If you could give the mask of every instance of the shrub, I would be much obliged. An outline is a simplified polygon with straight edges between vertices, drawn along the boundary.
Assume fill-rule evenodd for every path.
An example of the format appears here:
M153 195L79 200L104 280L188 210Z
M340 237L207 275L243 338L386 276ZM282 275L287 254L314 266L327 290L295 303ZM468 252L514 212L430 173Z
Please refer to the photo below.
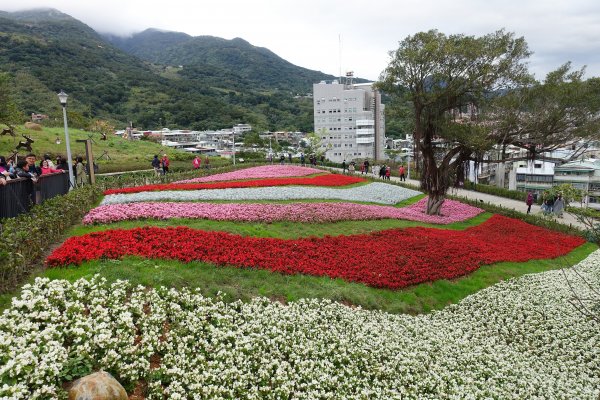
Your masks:
M28 213L22 214L14 218L0 220L0 293L14 289L18 284L29 276L36 264L40 262L51 245L61 238L68 228L75 224L80 222L83 217L98 201L102 193L101 187L89 185L76 189L63 196L58 196L46 201L42 204L34 206Z
M474 183L469 181L465 181L464 185L464 189L498 196L507 198L515 200L519 200L525 202L527 198L527 192L523 192L514 190L511 190L495 186L479 184ZM541 197L539 200L541 201Z

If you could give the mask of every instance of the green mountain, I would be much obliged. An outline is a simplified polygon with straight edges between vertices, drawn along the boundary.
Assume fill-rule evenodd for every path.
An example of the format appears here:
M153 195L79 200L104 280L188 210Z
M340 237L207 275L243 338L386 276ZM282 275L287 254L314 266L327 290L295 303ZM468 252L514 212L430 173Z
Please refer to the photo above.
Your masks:
M132 55L155 64L177 66L184 66L182 74L188 77L198 79L208 78L209 74L203 71L219 71L225 77L234 77L240 81L262 89L277 88L299 93L308 93L312 91L312 84L319 81L335 79L333 76L293 65L266 48L254 46L240 38L229 40L211 36L203 36L193 37L182 33L148 29L126 39L113 36L105 36L111 43Z
M312 100L296 95L310 93L312 83L334 77L292 65L266 49L255 47L240 39L229 40L207 37L193 37L180 33L148 30L129 38L103 37L83 23L54 9L39 9L14 13L0 12L0 71L10 75L18 105L25 114L33 112L48 114L59 125L61 112L56 93L62 89L69 94L69 119L74 126L85 126L92 119L101 118L120 123L131 121L140 128L149 129L163 126L196 129L220 129L244 122L252 124L259 129L279 130L284 129L312 131Z

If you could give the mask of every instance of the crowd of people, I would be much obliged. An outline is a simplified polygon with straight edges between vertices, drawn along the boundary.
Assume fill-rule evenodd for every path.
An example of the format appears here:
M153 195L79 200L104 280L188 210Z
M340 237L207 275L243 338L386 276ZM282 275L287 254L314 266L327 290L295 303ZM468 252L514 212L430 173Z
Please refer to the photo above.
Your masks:
M14 159L7 159L3 156L0 156L0 185L6 185L7 182L13 179L23 178L30 179L36 182L40 176L55 173L66 173L68 169L67 161L60 156L57 156L54 161L47 153L38 164L36 155L32 153L26 155L24 159L20 159L16 163ZM82 158L78 157L74 167L77 178L77 184L84 184L86 174Z
M371 166L368 160L365 160L357 166L356 161L350 161L348 164L345 159L341 165L343 173L348 173L352 174L359 170L361 174L367 174L372 173L375 178L379 178L385 180L390 180L391 174L391 167L385 164L381 165L376 164ZM406 181L406 170L403 164L399 166L398 173L401 181Z

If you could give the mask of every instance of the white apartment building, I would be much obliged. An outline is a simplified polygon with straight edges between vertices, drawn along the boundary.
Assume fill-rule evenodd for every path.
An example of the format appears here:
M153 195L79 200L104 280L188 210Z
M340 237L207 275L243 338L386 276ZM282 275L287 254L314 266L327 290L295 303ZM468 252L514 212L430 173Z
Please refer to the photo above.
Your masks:
M334 162L338 162L369 158L370 159L383 159L385 144L385 125L384 106L381 102L381 95L378 91L373 89L373 83L361 84L352 84L352 73L348 73L346 83L342 84L337 81L329 82L323 81L313 85L314 125L314 132L322 138L322 146L326 151L325 157Z
M244 133L245 132L253 130L250 124L236 124L238 125L233 126L232 130L235 135L240 135Z

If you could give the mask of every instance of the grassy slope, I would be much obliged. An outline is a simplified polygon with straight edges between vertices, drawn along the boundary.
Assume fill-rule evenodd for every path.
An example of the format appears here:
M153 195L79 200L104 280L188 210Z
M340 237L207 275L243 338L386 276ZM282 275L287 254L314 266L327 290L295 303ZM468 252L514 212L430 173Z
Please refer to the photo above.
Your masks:
M162 154L166 153L170 156L172 163L172 168L176 169L181 168L191 170L192 166L189 154L167 148L156 143L148 141L129 141L114 135L109 135L106 141L100 140L100 134L74 129L69 129L72 157L80 156L85 157L85 148L83 143L78 143L77 140L87 139L90 134L94 140L93 152L100 169L99 173L145 169L151 169L151 161L154 154ZM32 145L33 152L40 157L47 153L54 157L58 154L66 157L66 146L63 128L45 128L41 131L28 130L23 127L17 127L18 135L15 139L8 135L0 136L0 155L8 156L23 138L21 134L27 135L35 141ZM106 149L112 160L107 160L106 158L98 159ZM20 149L20 155L26 155L26 150ZM61 144L54 143L58 136L61 140ZM174 159L182 157L182 162Z

